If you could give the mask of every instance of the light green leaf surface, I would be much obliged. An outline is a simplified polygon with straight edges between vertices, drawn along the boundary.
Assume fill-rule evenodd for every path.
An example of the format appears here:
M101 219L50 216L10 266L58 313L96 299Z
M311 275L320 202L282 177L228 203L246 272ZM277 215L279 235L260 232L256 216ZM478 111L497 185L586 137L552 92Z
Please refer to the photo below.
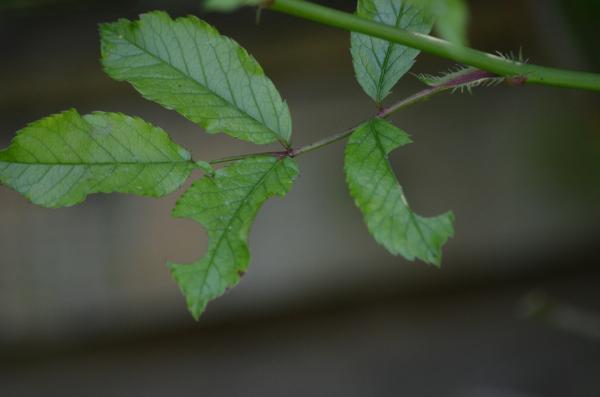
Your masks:
M400 254L409 260L419 259L430 264L440 265L442 254L441 249L449 237L453 237L453 214L449 212L442 215L430 218L421 217L412 211L388 161L388 154L394 149L412 142L408 135L388 122L379 118L375 118L359 126L350 137L345 153L345 173L350 192L360 210L363 214L368 228L375 240L384 246L394 255Z
M164 131L140 119L116 113L105 113L97 112L82 117L74 109L39 120L19 131L9 147L0 152L0 182L19 192L35 204L46 207L62 207L75 205L83 201L88 194L117 192L156 197L162 196L176 190L186 179L194 167L189 153L171 141Z
M285 146L289 146L291 135L291 119L288 107L254 58L234 41L220 34L212 26L193 16L172 20L165 12L154 12L141 15L139 21L120 20L114 23L101 25L100 31L102 39L102 62L107 73L115 79L129 81L143 96L179 113L203 127L210 133L224 132L234 137L258 144L264 144L279 141Z
M419 51L411 48L362 34L351 33L351 50L354 68L357 80L367 94L378 104L390 93L392 88L404 74L410 70ZM378 22L419 33L429 33L432 26L432 20L422 8L405 0L358 0L357 15Z
M196 181L183 195L178 202L173 212L174 217L187 218L197 221L205 227L208 233L209 245L205 256L195 263L186 265L169 264L173 276L186 297L189 309L197 320L209 301L223 294L227 288L234 286L239 280L242 273L246 271L250 258L247 239L250 227L263 202L273 195L285 196L298 173L296 162L289 158L280 159L272 156L263 156L240 160L227 167L217 170L213 177L204 177Z

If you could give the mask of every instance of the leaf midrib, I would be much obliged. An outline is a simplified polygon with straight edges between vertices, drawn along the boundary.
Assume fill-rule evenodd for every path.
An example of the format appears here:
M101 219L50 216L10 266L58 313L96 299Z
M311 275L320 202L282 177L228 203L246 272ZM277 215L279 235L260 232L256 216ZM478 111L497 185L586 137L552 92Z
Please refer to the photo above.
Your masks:
M379 103L384 99L381 98L385 74L386 74L389 61L394 44L388 41L388 47L385 54L384 61L382 65L381 72L377 86L377 102ZM402 6L396 14L396 21L394 25L397 29L401 20L401 16L400 14L402 11Z
M124 165L122 166L131 165L142 165L146 166L155 165L163 165L184 164L188 163L193 166L194 162L190 160L178 161L145 162L78 162L58 163L42 162L38 162L8 161L0 160L0 163L22 165L29 165L52 166L102 166L106 165L115 166Z
M211 250L210 257L206 259L208 259L208 265L205 273L203 279L202 284L204 285L209 272L213 267L216 263L215 259L214 259L221 245L229 231L234 219L237 218L241 210L246 204L249 198L256 190L262 183L266 178L275 168L281 160L276 160L273 164L269 170L254 184L250 190L244 197L240 202L240 204L230 218L226 226L216 242L214 250Z
M262 126L271 134L275 136L276 140L287 142L283 135L284 134L279 134L266 125L264 120L259 120L245 111L239 108L237 104L232 103L222 96L218 94L192 77L188 75L183 71L169 63L164 59L157 55L150 52L136 43L126 39L126 35L119 35L119 33L111 29L108 30L118 37L118 39L125 41L134 47L171 68L185 78L188 79L224 102L227 103L233 107L239 112L243 114L247 117L253 120ZM204 70L203 66L201 69Z

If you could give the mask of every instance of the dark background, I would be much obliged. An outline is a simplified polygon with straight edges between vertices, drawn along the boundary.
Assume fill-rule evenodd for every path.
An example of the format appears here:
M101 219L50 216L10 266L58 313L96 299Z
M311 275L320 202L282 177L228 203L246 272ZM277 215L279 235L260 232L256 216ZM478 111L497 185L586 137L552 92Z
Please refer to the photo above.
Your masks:
M394 153L391 160L415 210L428 216L452 209L456 216L456 236L446 247L442 270L390 256L371 239L346 189L342 169L343 143L299 158L302 175L287 198L269 200L260 213L251 232L252 264L242 283L211 305L198 323L193 321L166 267L166 259L185 264L199 257L206 247L206 234L198 224L168 216L179 193L157 200L117 195L95 195L77 207L58 210L38 209L10 190L0 186L0 396L148 396L181 395L226 396L448 396L481 397L600 396L600 273L598 255L600 239L600 94L540 86L479 88L471 95L444 95L396 114L392 120L412 135L415 143ZM373 114L372 104L353 78L348 33L266 11L257 27L251 8L231 14L205 14L196 1L80 1L0 0L0 144L5 148L16 131L34 120L75 106L82 114L95 110L118 111L141 116L169 131L177 142L192 149L195 158L207 160L254 150L251 146L223 135L208 135L178 115L142 99L129 85L110 80L100 69L97 23L163 8L174 16L196 13L254 53L291 107L295 145L305 144L353 125ZM533 63L600 72L600 1L536 0L472 1L471 46L488 51L522 51ZM434 72L448 69L452 63L422 54L413 72ZM389 101L409 95L422 87L408 74L395 89ZM326 3L351 12L354 2L339 0Z

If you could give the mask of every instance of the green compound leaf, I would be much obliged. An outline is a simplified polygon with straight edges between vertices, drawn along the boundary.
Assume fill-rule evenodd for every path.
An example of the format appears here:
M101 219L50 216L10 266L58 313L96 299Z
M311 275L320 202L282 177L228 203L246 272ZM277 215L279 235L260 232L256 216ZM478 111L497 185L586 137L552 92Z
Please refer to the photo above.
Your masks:
M141 16L139 21L120 20L114 23L101 25L100 31L102 40L102 61L106 72L113 78L120 81L129 81L144 97L176 111L204 128L211 133L223 132L237 138L258 144L264 144L279 141L286 147L290 145L291 131L291 119L288 107L254 58L234 41L220 34L213 27L193 16L172 20L165 12L152 12Z
M351 50L356 78L364 90L376 103L380 104L400 78L412 67L415 58L421 51L384 40L357 33L351 33ZM432 25L432 20L422 8L405 0L358 0L357 15L371 20L411 31L425 34L430 32Z
M19 131L9 147L0 152L0 182L19 192L35 204L51 208L71 206L82 202L88 194L118 192L157 197L170 193L180 187L195 167L188 152L171 141L164 131L140 119L117 113L106 113L98 112L82 116L74 109L36 121Z
M183 194L173 211L173 216L195 220L204 226L208 233L209 245L205 256L193 264L183 265L169 263L172 274L187 299L188 308L197 320L209 301L223 294L226 289L235 285L247 268L250 258L247 240L250 227L263 202L273 195L285 196L299 172L295 161L289 158L280 159L272 156L262 156L241 160L227 167L217 170L213 177L204 177L198 180Z
M412 142L407 134L391 124L379 118L375 118L359 126L350 137L345 153L345 173L350 192L357 205L362 212L369 230L377 242L383 245L394 255L400 254L409 260L418 259L440 267L442 254L441 249L449 237L453 236L453 214L449 212L439 216L427 218L416 215L409 206L403 192L388 161L388 154L394 149Z

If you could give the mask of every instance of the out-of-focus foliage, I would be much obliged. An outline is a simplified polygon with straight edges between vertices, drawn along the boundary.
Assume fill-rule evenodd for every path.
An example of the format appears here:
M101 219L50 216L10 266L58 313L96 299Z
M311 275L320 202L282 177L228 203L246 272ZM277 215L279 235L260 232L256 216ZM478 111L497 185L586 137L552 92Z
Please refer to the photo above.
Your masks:
M243 6L256 6L261 4L264 0L204 0L204 6L206 10L213 11L221 11L225 12L230 11Z
M581 46L586 49L585 53L596 68L600 67L600 40L597 39L600 37L600 1L596 0L562 0L561 4L565 14L570 22L570 27L576 35Z
M436 30L441 37L447 40L459 44L468 45L468 34L467 30L469 21L469 11L468 6L465 0L431 0L431 11L436 19Z

